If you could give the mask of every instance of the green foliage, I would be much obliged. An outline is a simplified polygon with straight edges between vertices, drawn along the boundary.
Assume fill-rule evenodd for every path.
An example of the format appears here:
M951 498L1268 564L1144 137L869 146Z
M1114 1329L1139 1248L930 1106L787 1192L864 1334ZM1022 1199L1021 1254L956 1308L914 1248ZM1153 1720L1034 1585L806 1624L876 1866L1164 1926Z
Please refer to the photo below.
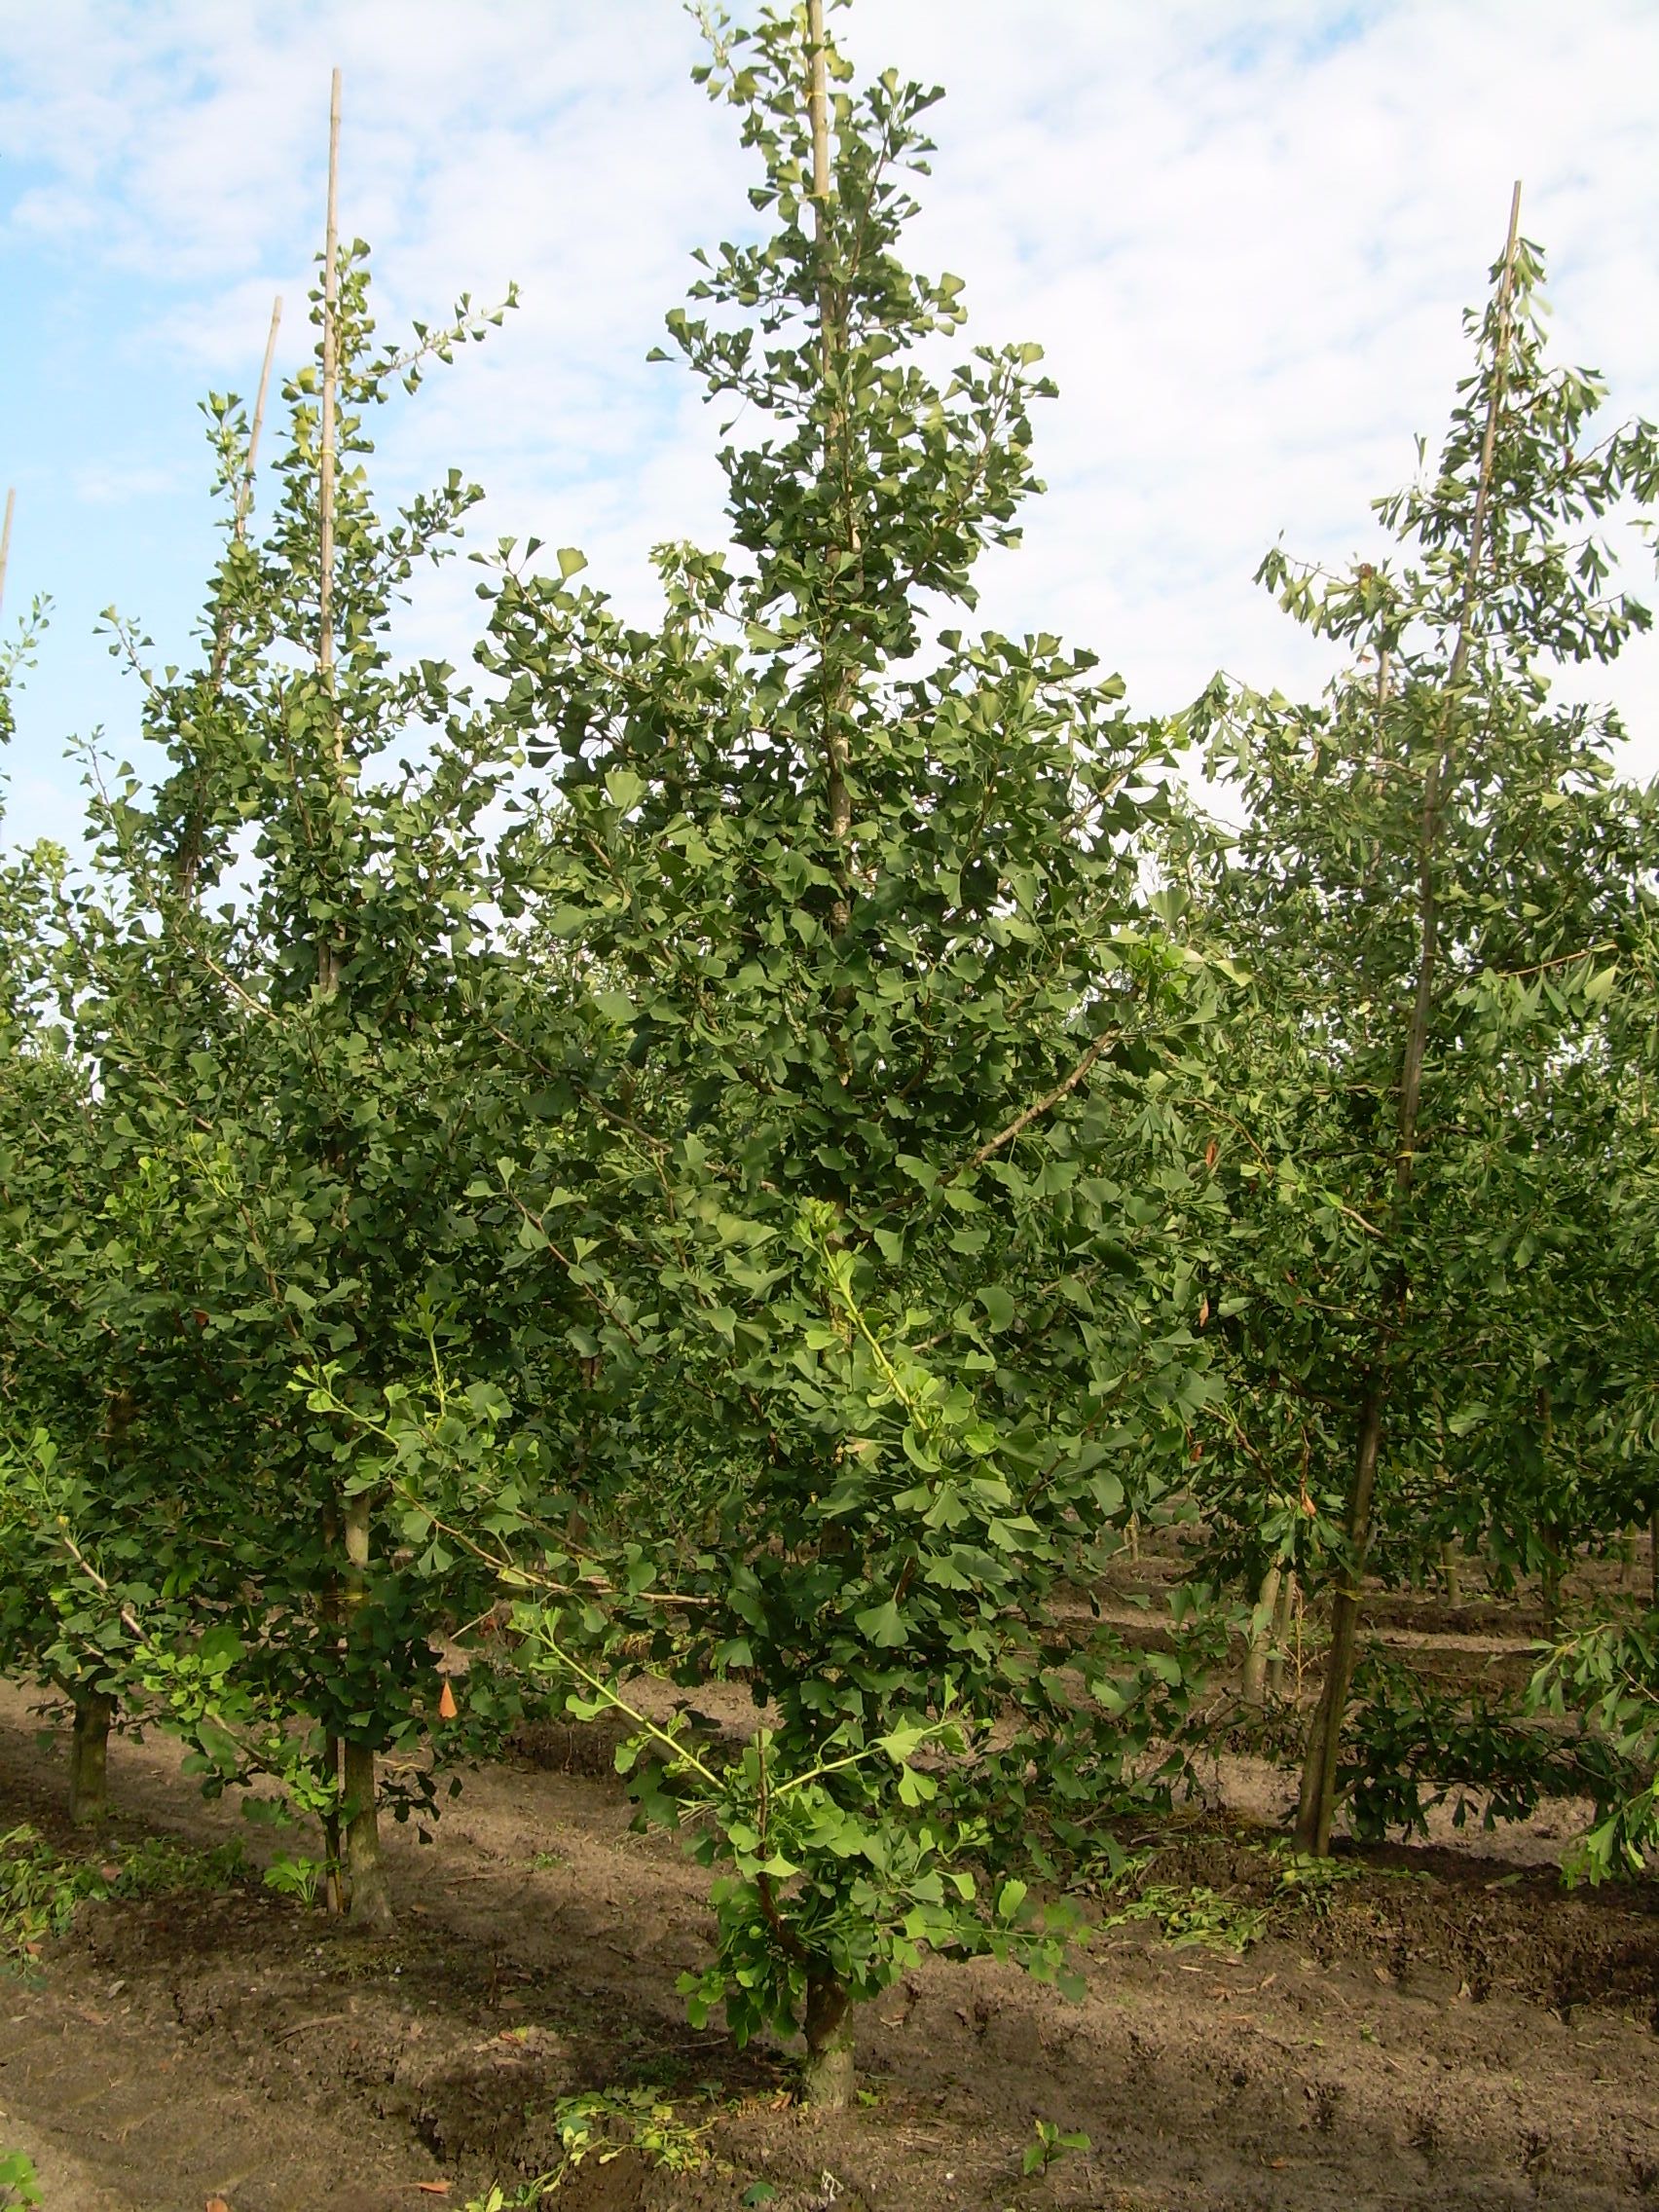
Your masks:
M1377 1840L1392 1829L1426 1835L1429 1811L1445 1803L1458 1829L1477 1812L1482 1829L1529 1818L1547 1797L1586 1796L1605 1805L1630 1790L1636 1741L1619 1741L1617 1729L1578 1726L1569 1733L1547 1730L1527 1715L1539 1700L1445 1691L1406 1667L1390 1664L1374 1655L1367 1658L1356 1678L1343 1776L1353 1832ZM1575 1701L1586 1719L1593 1698Z
M278 1895L295 1897L308 1911L316 1903L326 1871L325 1865L320 1862L298 1855L278 1852L262 1875L263 1885Z
M244 1848L239 1837L203 1850L168 1839L152 1835L123 1854L110 1893L117 1896L175 1895L191 1892L224 1893L247 1879L248 1871Z
M0 2205L7 2212L26 2212L26 2208L41 2207L45 2202L33 2162L25 2154L18 2151L0 2152Z
M1012 1959L1065 1985L1077 1921L1032 1889L1104 1886L1110 1927L1149 1921L1171 1942L1244 1946L1279 1912L1330 1903L1329 1805L1258 1901L1147 1882L1110 1827L1188 1788L1235 1631L1274 1567L1330 1596L1329 1760L1362 1834L1482 1795L1489 1821L1587 1784L1603 1809L1582 1870L1635 1870L1657 1841L1652 1624L1565 1636L1533 1691L1576 1735L1376 1669L1348 1682L1359 1578L1411 1583L1451 1538L1558 1594L1571 1556L1659 1509L1659 1160L1654 1151L1657 802L1613 775L1617 718L1551 691L1560 665L1610 661L1649 616L1613 583L1611 528L1653 503L1659 441L1644 422L1603 432L1598 380L1545 363L1536 249L1505 255L1437 463L1377 509L1392 551L1329 574L1270 555L1261 579L1348 664L1312 703L1217 682L1176 726L1136 721L1090 652L971 630L979 554L1017 543L1045 379L1035 346L960 346L964 284L903 259L937 92L812 52L814 10L771 6L747 29L710 9L704 84L733 111L757 172L741 240L708 253L665 348L725 410L726 544L659 546L660 618L625 619L571 547L503 546L489 560L480 685L394 651L398 601L460 542L479 493L455 474L386 514L368 477L385 406L500 317L467 302L400 348L378 337L361 243L338 267L334 565L321 574L323 348L283 385L274 509L259 528L245 498L251 423L232 393L205 407L224 530L196 642L177 666L112 615L161 780L89 756L94 853L85 868L46 846L0 866L0 1665L98 1714L170 1728L210 1793L263 1780L336 1843L391 1751L399 1814L435 1805L437 1764L489 1754L530 1709L628 1723L618 1761L642 1820L680 1829L712 1879L715 1954L682 1982L694 2020L806 2033L813 2067L845 2045L845 2015L929 1953ZM6 1953L23 1959L90 1895L238 1879L240 1863L146 1846L107 1877L17 1829L0 1846ZM646 2089L561 2106L565 2172L625 2147L688 2171L701 2136ZM1186 1566L1153 1649L1098 1618L1101 1581L1131 1530L1180 1528ZM763 1719L732 1756L715 1731L641 1710L715 1677L746 1683ZM1226 840L1178 795L1178 749L1197 743L1243 824ZM311 1904L336 1868L282 1853L264 1879ZM0 654L0 739L43 615ZM1033 2173L1084 2141L1039 2120ZM437 1661L450 1637L470 1646L460 1707Z
M16 1970L33 1957L43 1943L67 1933L80 1904L85 1900L228 1891L247 1877L245 1856L240 1838L204 1850L154 1835L98 1862L59 1853L37 1829L23 1823L0 1837L0 1963Z
M20 676L37 658L40 639L46 628L51 602L43 598L34 602L27 616L20 621L12 640L0 647L0 745L8 743L15 732L15 714L13 696Z
M1168 945L1142 893L1146 828L1164 812L1162 739L1126 719L1118 683L1051 637L972 639L951 625L983 546L1010 542L1032 477L1030 408L1048 392L1033 347L977 350L943 382L930 374L933 342L962 323L961 281L913 276L898 258L933 95L889 75L858 91L831 50L827 193L814 192L806 16L777 9L747 33L715 21L708 85L736 107L764 174L753 197L768 234L712 256L670 338L712 395L747 407L758 441L723 449L733 553L660 549L667 617L651 632L625 624L563 554L554 576L508 558L493 608L491 666L508 684L506 712L555 793L514 849L524 892L576 964L585 1051L541 1052L586 1116L586 1161L523 1145L500 1182L536 1277L588 1304L570 1340L627 1416L608 1443L674 1486L673 1525L623 1475L613 1495L652 1544L655 1582L690 1606L683 1666L741 1666L779 1714L764 1769L793 1787L787 1877L765 1875L739 1839L720 1892L721 1960L697 2001L721 1993L746 2033L822 1974L863 1994L882 1985L916 1945L967 1941L955 1859L987 1838L981 1813L930 1819L931 1791L878 1751L898 1731L958 1712L970 1736L1009 1698L1045 1738L1067 1711L1041 1665L1044 1596L1068 1572L1085 1581L1120 1522L1165 1488L1206 1389L1188 1319L1190 1261L1169 1258L1190 1182L1156 1063L1179 1050L1205 1003L1202 969Z
M1559 1715L1573 1710L1586 1715L1604 1748L1614 1780L1597 1791L1601 1818L1563 1860L1567 1879L1597 1881L1644 1873L1659 1848L1659 1616L1644 1620L1621 1625L1599 1624L1561 1643L1547 1657L1530 1687L1530 1704Z
M326 634L319 584L320 363L287 380L276 511L262 539L248 529L243 478L250 425L234 396L207 403L226 528L192 667L152 667L148 640L112 615L109 636L141 686L143 734L167 756L159 788L94 763L94 866L83 881L39 858L21 890L33 907L18 980L18 1049L0 1070L0 1284L12 1319L3 1355L12 1459L4 1495L0 1655L77 1694L92 1687L187 1738L193 1769L210 1790L272 1776L291 1806L335 1819L343 1803L331 1745L424 1750L434 1679L433 1634L489 1604L489 1580L431 1552L403 1566L377 1537L375 1501L336 1432L294 1419L293 1377L324 1362L348 1396L424 1372L439 1333L481 1374L518 1371L514 1314L482 1295L494 1264L462 1206L495 1078L479 1021L481 916L499 889L484 821L514 766L450 669L394 663L388 633L396 604L422 564L445 557L478 493L455 475L388 519L376 510L366 470L378 412L493 320L466 302L402 349L377 340L361 244L344 252L335 315L339 457ZM498 1742L512 1701L505 1693L443 1740L459 1753ZM398 1812L433 1802L424 1763L408 1760Z
M1320 1917L1328 1913L1334 1892L1342 1885L1358 1879L1363 1869L1357 1864L1300 1853L1283 1843L1275 1848L1274 1855L1278 1862L1274 1901L1276 1906L1306 1909Z
M1266 1907L1252 1906L1204 1885L1187 1887L1150 1884L1103 1918L1103 1929L1150 1922L1171 1949L1198 1947L1242 1953L1263 1936L1270 1916Z
M1495 1546L1521 1568L1546 1567L1606 1505L1583 1494L1607 1458L1596 1432L1604 1309L1623 1300L1606 1266L1606 1023L1623 958L1641 940L1656 848L1654 800L1613 778L1617 717L1551 694L1561 664L1610 659L1651 619L1641 602L1613 588L1608 518L1651 503L1659 478L1659 440L1648 424L1590 427L1605 394L1593 377L1545 365L1537 251L1522 240L1499 267L1437 466L1376 506L1398 555L1329 575L1270 554L1261 574L1295 618L1353 657L1318 702L1301 705L1216 682L1190 722L1245 821L1225 859L1195 835L1187 853L1195 927L1238 959L1252 982L1232 1008L1225 1089L1212 1084L1211 1156L1228 1211L1208 1304L1232 1388L1200 1488L1218 1566L1256 1581L1271 1564L1347 1589L1368 1567L1404 1580L1453 1535ZM1314 1747L1346 1701L1351 1611L1338 1638Z
M470 2199L465 2212L532 2212L559 2191L569 2177L588 2161L603 2166L631 2152L652 2168L672 2174L699 2173L712 2158L704 2139L714 2124L713 2119L696 2124L680 2119L675 2104L653 2086L608 2088L582 2092L559 2100L553 2110L563 2153L559 2165L507 2193L495 2184L484 2198Z
M654 2168L677 2174L701 2171L711 2157L704 2141L713 2120L694 2125L679 2119L674 2104L653 2086L588 2091L558 2101L556 2119L564 2150L564 2162L553 2184L590 2157L602 2165L632 2150Z
M1026 2147L1022 2155L1021 2169L1023 2177L1045 2174L1065 2155L1080 2152L1088 2152L1092 2147L1090 2136L1084 2130L1061 2131L1057 2123L1038 2119L1034 2123L1036 2141Z
M45 1942L66 1933L82 1900L108 1895L108 1884L97 1868L86 1863L62 1859L36 1829L24 1823L0 1835L0 1967L13 1972L26 1968Z

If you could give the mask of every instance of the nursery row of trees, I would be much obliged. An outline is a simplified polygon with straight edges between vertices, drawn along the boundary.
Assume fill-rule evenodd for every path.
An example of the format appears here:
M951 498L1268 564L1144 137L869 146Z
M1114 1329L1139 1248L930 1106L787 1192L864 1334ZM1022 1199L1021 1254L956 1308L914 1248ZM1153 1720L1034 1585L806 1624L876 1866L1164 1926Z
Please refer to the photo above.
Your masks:
M1439 459L1378 509L1392 551L1335 574L1269 557L1262 580L1341 656L1329 689L1300 705L1219 679L1185 717L1137 719L1089 652L970 630L977 556L1017 539L1044 381L1036 347L979 348L937 370L965 318L959 279L916 276L900 256L934 95L890 74L858 88L814 1L710 30L707 88L734 107L760 172L743 240L709 253L669 345L747 431L723 450L730 545L659 547L661 617L642 626L535 542L488 554L476 673L395 655L393 617L419 567L453 554L479 491L456 477L387 515L367 473L379 411L503 315L468 302L401 348L375 330L366 247L337 238L333 159L313 355L283 383L272 501L253 500L263 404L207 403L225 535L193 647L176 668L116 621L159 779L92 761L90 859L14 852L0 879L1 1663L73 1702L75 1809L95 1818L112 1724L174 1728L203 1780L320 1820L334 1906L385 1924L377 1813L433 1810L436 1772L491 1751L534 1703L626 1715L642 1812L681 1825L713 1869L718 1943L686 1990L694 2017L803 2029L813 2095L847 2096L851 2011L928 1947L1066 1972L1066 1882L1239 1711L1216 1690L1241 1635L1253 1695L1291 1579L1327 1633L1301 1757L1300 1848L1327 1851L1334 1818L1411 1820L1437 1789L1487 1783L1514 1809L1567 1771L1604 1802L1592 1865L1636 1864L1653 1828L1653 1625L1563 1623L1532 1719L1419 1698L1364 1667L1361 1582L1407 1585L1476 1554L1498 1583L1562 1576L1659 1511L1654 796L1617 780L1614 715L1560 700L1559 664L1611 661L1647 613L1617 587L1605 532L1655 500L1659 441L1644 422L1603 429L1599 382L1544 360L1537 255L1513 219ZM1190 1560L1166 1648L1136 1649L1089 1606L1108 1560L1161 1523L1183 1528ZM763 1724L733 1763L627 1687L644 1672L749 1682ZM1182 780L1197 758L1245 824L1224 834ZM27 623L4 666L4 708L40 633Z

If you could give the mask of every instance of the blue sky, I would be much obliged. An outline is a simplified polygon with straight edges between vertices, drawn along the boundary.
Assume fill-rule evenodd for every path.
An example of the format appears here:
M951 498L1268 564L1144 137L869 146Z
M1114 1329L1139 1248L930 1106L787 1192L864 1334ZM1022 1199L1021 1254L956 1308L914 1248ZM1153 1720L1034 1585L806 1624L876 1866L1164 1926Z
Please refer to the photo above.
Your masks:
M1178 706L1220 665L1262 684L1316 682L1317 657L1249 583L1258 556L1281 532L1292 550L1338 558L1367 541L1368 500L1411 469L1414 432L1437 436L1463 355L1457 318L1500 246L1511 178L1527 179L1526 231L1549 247L1558 356L1606 371L1616 413L1659 414L1659 11L1646 0L1469 0L1237 5L1212 0L857 0L842 32L856 58L947 85L915 255L967 276L975 338L1042 341L1062 390L1038 426L1050 497L1030 510L1026 548L987 567L984 619L1057 629L1124 672L1136 707ZM455 463L491 492L474 535L528 535L586 547L597 579L645 608L653 540L720 535L713 421L680 373L643 360L687 278L689 250L742 223L748 170L728 122L687 80L697 33L673 0L0 0L0 239L8 307L0 332L0 481L18 490L6 614L48 592L55 610L10 761L10 834L74 837L80 801L63 740L101 724L112 752L135 756L137 698L93 633L107 604L143 623L163 660L181 654L213 541L198 399L209 387L252 391L274 292L287 301L280 360L302 350L309 258L320 235L329 68L346 72L342 221L373 241L387 323L521 282L524 312L424 390L385 444L378 483L391 497ZM1631 770L1659 773L1659 652L1648 645L1589 689L1616 698L1632 726ZM404 640L461 658L477 620L470 576L458 566L422 590Z

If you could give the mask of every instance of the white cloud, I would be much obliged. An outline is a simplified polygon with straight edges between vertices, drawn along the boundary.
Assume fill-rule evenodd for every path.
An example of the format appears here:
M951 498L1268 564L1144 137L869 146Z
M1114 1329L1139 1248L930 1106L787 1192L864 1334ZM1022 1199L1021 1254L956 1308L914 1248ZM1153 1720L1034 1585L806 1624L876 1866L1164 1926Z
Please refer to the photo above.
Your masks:
M176 481L169 471L139 462L125 466L92 464L76 468L69 478L74 497L86 504L100 507L117 506L176 489Z
M985 619L1058 628L1123 670L1140 706L1179 704L1221 663L1257 682L1312 682L1323 661L1249 584L1257 558L1281 532L1293 551L1337 558L1367 540L1370 498L1409 471L1415 431L1436 438L1464 357L1457 318L1500 246L1511 177L1527 178L1526 231L1550 246L1559 355L1607 370L1617 411L1659 413L1659 175L1651 157L1659 13L1643 0L1565 12L1551 1L1172 0L861 0L844 24L855 57L947 84L914 253L968 276L975 338L1035 337L1046 345L1063 395L1040 419L1040 458L1051 494L1029 513L1026 548L986 568ZM745 223L749 159L685 74L696 38L673 0L310 0L1 1L0 137L29 182L0 219L11 240L145 286L153 306L124 347L180 417L200 383L252 387L272 292L285 293L284 358L303 341L308 257L319 229L328 67L345 69L344 222L374 240L388 322L521 279L526 306L491 345L428 387L383 455L393 489L456 462L492 492L473 537L511 533L586 545L596 579L640 599L654 539L719 534L713 418L675 371L642 362L686 279L688 247ZM1605 680L1638 733L1632 763L1659 771L1659 651L1644 647ZM457 658L473 612L465 569L423 598L423 624ZM83 455L88 482L121 483L133 431L128 421L119 453Z

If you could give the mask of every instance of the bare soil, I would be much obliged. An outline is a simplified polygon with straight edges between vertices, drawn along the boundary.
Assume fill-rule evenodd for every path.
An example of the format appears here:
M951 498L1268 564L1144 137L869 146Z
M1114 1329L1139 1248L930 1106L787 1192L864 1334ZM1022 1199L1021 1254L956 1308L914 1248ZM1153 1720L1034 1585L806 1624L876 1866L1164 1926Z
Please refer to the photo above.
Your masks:
M671 1839L630 1833L626 1802L584 1732L554 1730L531 1762L473 1774L428 1846L391 1826L387 1846L401 1927L392 1939L363 1939L254 1886L87 1905L30 1980L0 1980L0 2142L37 2159L49 2212L197 2212L216 2194L237 2212L388 2212L512 2188L559 2163L556 2099L603 2086L653 2083L704 2136L710 2161L696 2174L653 2170L632 2154L572 2168L555 2201L578 2212L714 2212L768 2181L775 2212L1097 2207L1123 2212L1276 2212L1659 2205L1659 1915L1645 1890L1564 1893L1535 1833L1512 1858L1440 1847L1357 1854L1317 1903L1284 1904L1266 1831L1222 1809L1164 1833L1146 1880L1217 1892L1225 1915L1266 1907L1266 1933L1242 1954L1167 1944L1145 1923L1102 1933L1087 1960L1088 1997L1075 2005L1007 1970L930 1963L859 2021L866 2104L842 2120L809 2120L793 2105L790 2055L688 2029L673 1985L710 1939L699 1876ZM203 1846L247 1829L231 1807L202 1803L163 1740L112 1747L113 1822L97 1847L111 1858L147 1833ZM26 1818L65 1847L62 1740L41 1742L24 1694L0 1688L0 1828ZM1025 2179L1019 2161L1038 2119L1088 2131L1092 2145ZM1285 1779L1239 1767L1217 1778L1222 1794L1274 1815Z

